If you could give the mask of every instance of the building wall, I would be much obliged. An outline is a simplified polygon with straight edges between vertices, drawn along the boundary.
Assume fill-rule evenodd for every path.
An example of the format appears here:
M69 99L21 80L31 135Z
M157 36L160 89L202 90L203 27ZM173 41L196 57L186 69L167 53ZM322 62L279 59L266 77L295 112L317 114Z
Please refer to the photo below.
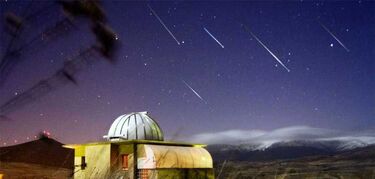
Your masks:
M112 178L116 178L121 177L124 179L133 179L134 177L134 169L133 167L134 165L133 144L122 144L118 145L116 144L112 144L111 149L112 153L111 154L111 170ZM125 154L129 155L128 156L128 169L124 170L122 166L122 155L124 155Z
M85 146L83 145L75 148L75 171L74 178L113 178L134 179L134 165L136 160L134 160L134 144L126 144L106 143L108 144L89 145ZM168 168L139 169L139 177L146 176L151 179L177 178L208 179L214 178L214 173L212 168ZM128 154L128 168L123 170L123 160L122 155ZM85 157L85 161L87 166L81 171L82 157ZM172 152L168 152L169 155L177 155ZM141 151L138 155L138 157L142 157ZM155 158L151 160L158 160ZM141 148L141 145L137 146Z
M74 178L84 178L85 176L84 170L81 170L82 158L83 157L85 156L85 147L81 146L80 147L76 147L74 150Z
M80 165L82 164L81 161L81 157L83 156L75 156L74 159L74 166L75 166L74 170L75 174L74 172L74 178L83 178L85 177L85 173L83 169L82 171Z
M107 178L111 175L110 168L110 164L111 145L109 144L106 144L102 145L98 145L88 146L84 147L84 153L79 153L81 154L75 156L75 171L78 171L74 174L74 178ZM83 169L80 167L82 163L82 157L86 157L85 158L86 167Z

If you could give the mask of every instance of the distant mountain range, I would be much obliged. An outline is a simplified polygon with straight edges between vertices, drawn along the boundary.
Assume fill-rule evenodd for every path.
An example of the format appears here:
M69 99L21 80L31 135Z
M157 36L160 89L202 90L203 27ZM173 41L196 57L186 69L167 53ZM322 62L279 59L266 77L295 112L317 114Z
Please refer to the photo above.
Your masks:
M244 143L236 145L219 144L209 145L207 148L213 157L216 162L220 162L225 160L240 161L270 161L274 160L295 159L304 157L315 156L331 156L343 153L349 151L361 148L367 147L367 144L360 141L343 141L339 140L325 141L321 141L295 140L297 141L278 142L268 146L253 144L244 144Z
M307 179L316 178L349 179L370 179L375 178L375 145L370 145L363 147L358 146L353 149L342 148L340 142L327 142L320 143L301 141L295 141L291 142L282 142L261 150L253 150L245 147L244 145L240 146L223 146L217 145L208 147L214 159L215 172L217 171L217 178L227 178L246 179L250 178L263 179Z

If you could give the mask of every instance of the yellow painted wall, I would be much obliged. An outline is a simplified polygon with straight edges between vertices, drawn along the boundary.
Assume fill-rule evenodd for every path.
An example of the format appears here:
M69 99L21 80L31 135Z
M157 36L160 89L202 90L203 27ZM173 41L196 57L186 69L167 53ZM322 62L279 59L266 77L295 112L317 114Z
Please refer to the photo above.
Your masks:
M74 148L74 152L76 157L83 156L85 156L85 146L79 146Z
M133 153L134 151L134 144L115 144L107 143L105 144L92 145L80 146L76 147L75 156L75 171L74 178L86 179L91 178L113 178L134 179L133 168L135 162ZM200 178L209 179L214 178L213 168L189 169L165 168L163 169L152 169L148 170L150 178L182 178L186 177L193 178ZM122 154L129 154L128 159L128 170L122 170ZM83 170L81 170L81 156L85 156L87 167ZM142 152L139 152L139 157L143 155ZM141 147L142 145L137 146ZM188 159L191 160L191 157Z
M121 144L123 145L119 145L119 154L129 154L133 153L133 144Z
M213 164L212 157L206 149L199 147L192 147L170 146L155 145L143 144L139 144L138 147L138 161L140 164L138 168L142 169L169 168L190 168L195 169L200 168L204 169L205 168L213 168Z
M82 164L81 161L83 156L85 156L85 146L78 146L74 148L74 173L75 171L74 176L74 178L85 178L85 171L80 169L82 168L79 166Z
M111 145L109 144L104 144L102 145L96 145L80 147L76 148L78 149L75 153L75 169L76 173L74 174L74 178L84 179L87 178L107 178L110 174L110 165ZM82 171L80 166L81 164L82 156L85 156L85 161L87 166Z
M84 178L84 170L81 170L81 167L79 167L81 164L81 156L75 156L74 159L74 163L75 169L74 178Z
M104 145L99 145L87 146L85 150L87 167L86 166L85 176L86 174L85 178L107 178L107 177L110 173L110 144L106 144Z
M133 169L134 161L133 148L133 144L122 144L118 145L112 145L112 156L113 154L111 161L113 165L111 167L111 172L113 176L111 177L116 178L121 177L124 179L133 179ZM128 166L129 166L128 170L123 170L122 167L122 155L124 154L128 154Z
M109 144L92 145L86 146L81 146L75 147L75 158L74 163L76 167L75 168L76 173L74 174L74 178L84 179L87 178L108 178L119 177L121 176L125 179L133 179L133 167L134 163L133 150L133 144L124 144L120 145L107 143ZM122 167L122 158L121 158L123 154L129 154L128 159L129 170L123 170ZM85 156L87 167L83 170L81 170L80 164L81 166L82 156Z

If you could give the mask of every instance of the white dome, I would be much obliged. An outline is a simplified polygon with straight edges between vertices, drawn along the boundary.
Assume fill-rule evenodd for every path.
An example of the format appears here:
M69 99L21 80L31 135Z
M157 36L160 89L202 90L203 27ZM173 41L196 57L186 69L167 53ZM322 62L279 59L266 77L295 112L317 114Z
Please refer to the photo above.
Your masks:
M119 116L112 124L107 135L103 137L109 140L154 140L163 141L163 135L162 131L159 126L151 117L147 115L147 112L133 112L135 113L126 114Z

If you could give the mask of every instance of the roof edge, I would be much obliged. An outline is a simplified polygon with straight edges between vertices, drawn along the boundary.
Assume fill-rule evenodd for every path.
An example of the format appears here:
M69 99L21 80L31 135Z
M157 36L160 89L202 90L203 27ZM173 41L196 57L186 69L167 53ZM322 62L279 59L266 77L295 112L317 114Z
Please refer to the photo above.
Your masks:
M63 145L63 147L68 148L74 149L78 147L85 146L101 145L112 144L157 144L161 145L178 146L197 147L205 147L208 145L204 144L196 144L180 142L166 141L147 140L129 140L125 141L105 141L88 143L76 144L69 144Z

